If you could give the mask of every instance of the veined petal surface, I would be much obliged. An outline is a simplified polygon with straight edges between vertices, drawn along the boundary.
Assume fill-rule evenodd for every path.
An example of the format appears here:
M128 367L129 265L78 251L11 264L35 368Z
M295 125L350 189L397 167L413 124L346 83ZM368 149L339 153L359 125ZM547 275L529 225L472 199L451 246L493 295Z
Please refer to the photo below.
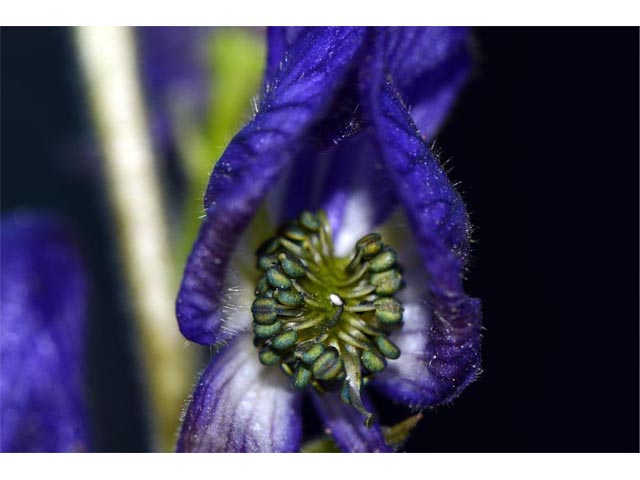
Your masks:
M431 316L426 333L428 339L422 363L430 374L422 377L422 383L412 396L412 403L424 406L433 405L451 400L476 378L480 369L480 346L481 322L480 301L466 296L462 283L463 267L469 252L470 223L462 200L448 180L444 171L432 154L397 92L380 70L374 67L372 77L365 87L366 97L365 107L369 114L383 159L394 183L396 192L404 209L423 263L428 287L426 298L421 299L431 308ZM399 378L389 375L384 377L398 383ZM386 391L393 394L396 389L390 387ZM372 63L379 62L380 58L373 58Z
M287 379L278 369L265 367L259 362L256 350L249 335L241 335L214 358L198 382L185 416L177 446L178 452L294 452L299 450L301 435L301 422L299 408L300 394L288 385Z

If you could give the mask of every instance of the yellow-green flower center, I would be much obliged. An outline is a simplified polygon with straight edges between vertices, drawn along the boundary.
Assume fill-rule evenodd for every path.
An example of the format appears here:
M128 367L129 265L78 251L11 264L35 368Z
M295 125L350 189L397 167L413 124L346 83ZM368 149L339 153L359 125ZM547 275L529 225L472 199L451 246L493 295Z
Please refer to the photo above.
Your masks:
M403 310L401 303L393 296L403 285L401 269L396 263L397 255L377 233L371 233L358 241L351 255L341 258L334 255L331 229L324 213L303 212L298 219L283 226L275 236L265 241L256 252L258 268L263 272L257 283L255 300L252 306L254 336L260 360L265 365L279 364L296 388L303 389L310 385L319 392L341 389L341 399L354 407L366 417L365 424L370 425L373 419L362 403L360 389L371 376L384 370L388 359L397 359L401 351L386 337L401 326Z

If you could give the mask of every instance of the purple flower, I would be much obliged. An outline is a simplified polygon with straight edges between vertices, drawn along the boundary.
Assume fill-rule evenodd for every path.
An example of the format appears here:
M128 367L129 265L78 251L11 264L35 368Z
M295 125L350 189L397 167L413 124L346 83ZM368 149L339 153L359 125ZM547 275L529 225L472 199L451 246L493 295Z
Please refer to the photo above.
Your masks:
M371 420L374 409L363 387L363 379L395 401L419 409L451 401L477 376L480 366L480 302L464 294L461 277L469 252L470 223L463 203L427 146L453 104L469 70L468 37L464 28L275 28L268 31L269 49L262 97L256 117L236 135L213 170L204 200L207 214L187 264L176 305L180 330L190 341L216 346L216 354L198 382L185 417L177 447L179 451L298 451L301 443L301 392L290 384L305 386L321 418L343 451L389 451L377 422L365 427L363 418ZM322 278L349 278L355 287L344 296L329 294L323 281L313 283L309 271ZM304 327L294 322L320 323L320 336L303 344ZM257 261L266 274L262 278L253 252L259 244L275 234L278 224L298 219L279 230L276 244L261 244ZM305 361L305 348L319 342L322 356ZM357 240L375 230L384 237L369 236L354 249ZM269 363L280 363L288 377ZM340 327L347 319L357 328ZM332 320L321 313L337 311ZM317 318L309 318L312 311L321 312ZM279 327L293 321L295 327Z
M85 451L90 447L83 390L85 377L84 347L86 320L86 283L80 259L73 243L60 222L50 216L31 214L15 214L1 220L1 251L2 281L0 292L1 325L0 334L1 359L0 380L0 451L5 452L66 452Z

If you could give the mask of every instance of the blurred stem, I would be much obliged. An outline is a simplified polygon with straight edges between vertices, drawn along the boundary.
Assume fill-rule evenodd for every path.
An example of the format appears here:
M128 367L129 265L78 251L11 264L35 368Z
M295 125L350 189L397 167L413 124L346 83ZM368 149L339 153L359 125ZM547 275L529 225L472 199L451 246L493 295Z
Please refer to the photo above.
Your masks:
M122 27L81 27L76 29L76 41L87 87L87 91L96 129L103 149L104 167L109 195L118 228L118 240L137 325L138 336L142 341L144 379L148 388L151 402L150 417L154 434L153 449L173 450L182 404L187 397L192 378L192 359L178 330L174 310L176 287L172 274L168 232L162 194L145 116L142 93L136 67L134 35L130 28Z
M258 90L264 66L265 49L263 39L247 29L233 28L217 28L210 37L207 46L207 58L211 82L209 92L209 103L204 128L193 118L179 118L175 125L181 157L184 161L187 183L187 195L179 260L183 262L187 257L204 215L203 200L205 190L212 169L234 134L250 119L251 109L251 100Z

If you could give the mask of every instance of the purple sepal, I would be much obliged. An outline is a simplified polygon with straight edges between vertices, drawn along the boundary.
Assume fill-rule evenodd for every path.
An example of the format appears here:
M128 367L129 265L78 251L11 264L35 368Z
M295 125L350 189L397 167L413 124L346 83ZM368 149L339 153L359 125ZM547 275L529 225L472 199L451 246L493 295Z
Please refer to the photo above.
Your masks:
M392 450L385 442L379 423L375 422L368 428L363 424L364 419L363 415L357 411L353 407L342 402L338 393L332 392L321 395L313 391L311 395L315 406L327 428L333 437L342 452L361 453L392 452ZM372 405L365 393L361 392L363 403L369 411L374 412Z
M267 27L267 46L268 48L263 85L265 86L271 83L279 69L283 66L283 62L285 58L285 54L297 37L306 27Z
M300 394L289 386L286 378L278 369L266 367L260 364L250 335L242 335L235 339L214 358L198 382L185 416L177 445L177 452L294 452L299 450L301 438L301 421L299 409Z
M267 191L284 167L288 165L303 145L306 132L328 107L364 37L363 29L322 29L308 28L299 34L298 40L288 53L282 68L277 71L254 120L236 135L214 168L205 196L207 215L186 265L176 307L181 332L187 339L204 344L211 344L229 337L220 327L223 323L222 301L224 276L234 247Z
M369 113L384 161L395 185L395 190L405 210L425 268L425 276L428 280L428 295L424 300L432 309L424 360L430 375L425 376L413 403L425 406L450 401L467 385L476 378L480 369L480 349L481 315L479 301L465 296L462 284L463 266L468 254L470 226L463 202L448 180L443 170L431 153L394 88L385 80L381 69L372 68L375 73L367 83L365 107Z
M36 214L15 214L2 219L0 231L2 280L0 291L0 429L1 433L0 450L4 452L68 452L87 451L89 447L88 420L84 397L85 373L85 338L87 307L87 285L80 256L64 224L54 217Z
M452 107L471 70L471 62L469 49L470 36L467 28L457 27L393 27L378 29L378 35L383 38L380 48L384 51L383 60L379 65L389 77L405 103L410 107L411 117L423 136L429 140L433 139Z

